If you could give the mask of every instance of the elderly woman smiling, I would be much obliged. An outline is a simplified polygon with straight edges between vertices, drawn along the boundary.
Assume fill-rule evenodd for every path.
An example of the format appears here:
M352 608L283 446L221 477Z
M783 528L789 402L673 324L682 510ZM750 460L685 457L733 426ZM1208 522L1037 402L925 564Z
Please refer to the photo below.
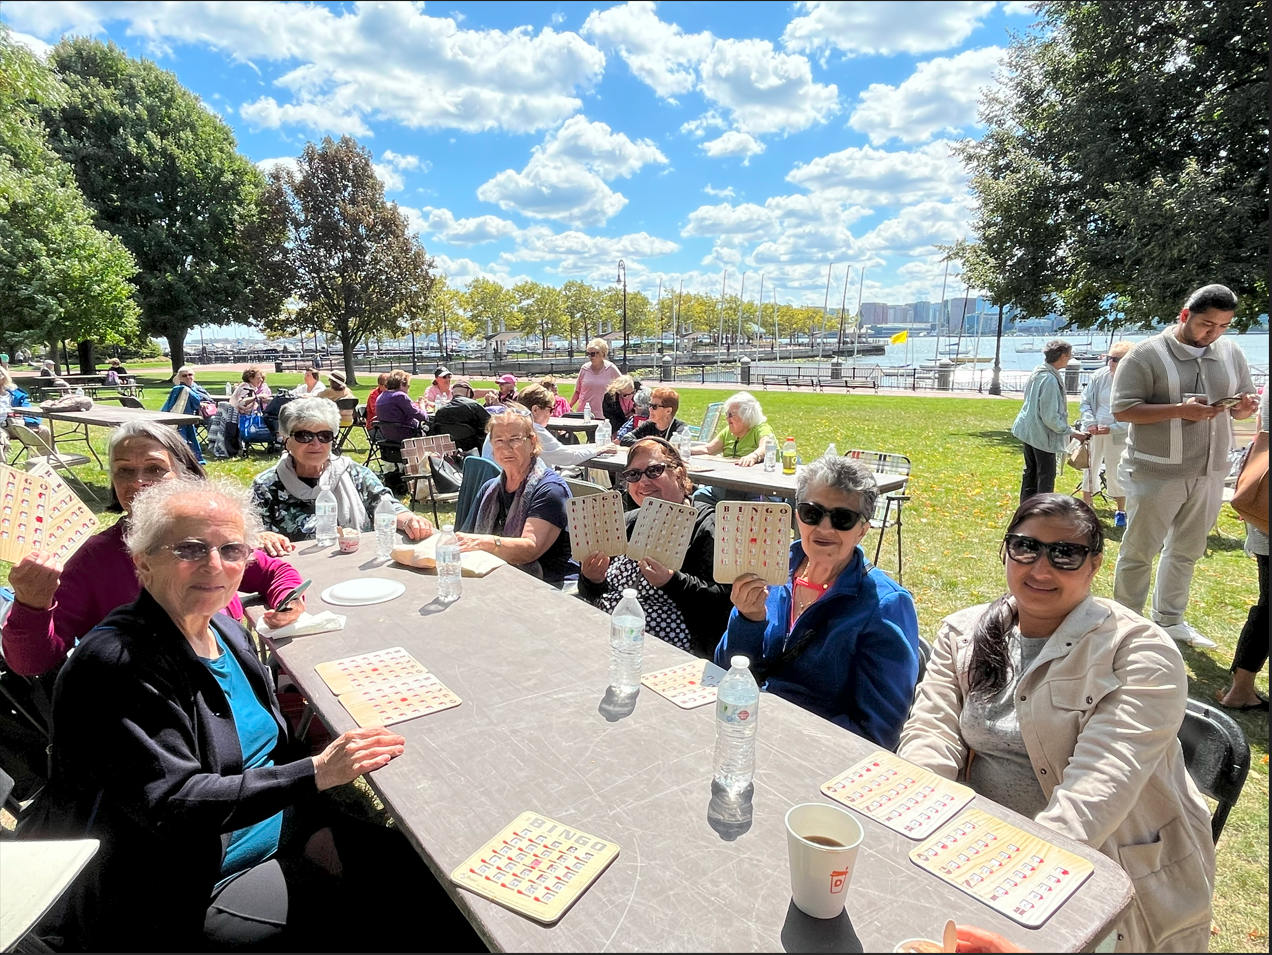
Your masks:
M879 569L869 567L859 545L867 532L878 490L872 473L859 463L843 457L822 457L801 470L797 483L799 540L790 547L790 583L770 588L756 575L741 575L732 586L733 613L715 654L717 663L726 664L735 653L751 658L760 686L889 749L895 747L911 703L918 674L918 624L912 596Z
M102 846L90 869L76 884L62 930L75 944L94 950L134 948L140 935L146 948L175 951L260 944L299 924L303 903L287 904L292 874L289 860L304 856L333 874L339 871L329 830L283 832L284 811L319 792L384 766L403 751L404 739L379 727L346 732L315 757L289 755L289 729L272 692L270 675L241 626L218 612L236 594L260 524L242 489L228 483L178 479L160 482L138 495L125 539L143 589L136 600L112 613L84 639L59 676L55 692L50 801L53 831L98 838Z
M477 501L459 535L461 550L485 550L535 576L559 587L578 566L571 561L565 502L571 495L565 481L542 461L540 443L529 414L520 409L492 416L488 424L493 459L503 470L503 474L488 481L479 491Z
M393 498L373 472L345 457L331 455L331 447L340 425L340 414L334 403L326 398L309 397L296 399L284 406L279 417L279 433L285 440L285 452L279 462L256 477L252 484L253 499L262 516L266 529L283 535L292 541L310 540L316 536L315 502L322 488L331 490L337 501L337 524L366 531L373 529L374 510L384 496L389 496L398 514L396 526L414 541L431 536L433 528L428 520L413 513Z

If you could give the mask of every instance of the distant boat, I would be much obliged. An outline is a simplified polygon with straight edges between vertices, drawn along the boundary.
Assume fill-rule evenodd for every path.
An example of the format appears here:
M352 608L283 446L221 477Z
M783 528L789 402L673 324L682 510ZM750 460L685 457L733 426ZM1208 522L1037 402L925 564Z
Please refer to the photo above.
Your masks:
M1018 353L1040 353L1043 349L1035 340L1031 339L1028 342L1017 345L1015 351Z

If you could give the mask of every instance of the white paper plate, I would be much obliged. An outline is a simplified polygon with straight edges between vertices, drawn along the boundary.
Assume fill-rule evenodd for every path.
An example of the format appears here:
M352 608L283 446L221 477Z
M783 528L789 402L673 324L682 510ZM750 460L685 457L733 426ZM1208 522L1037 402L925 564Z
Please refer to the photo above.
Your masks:
M374 604L391 600L401 595L405 590L405 584L400 581L376 577L361 577L339 583L328 588L321 593L321 599L328 604L343 606L357 606Z

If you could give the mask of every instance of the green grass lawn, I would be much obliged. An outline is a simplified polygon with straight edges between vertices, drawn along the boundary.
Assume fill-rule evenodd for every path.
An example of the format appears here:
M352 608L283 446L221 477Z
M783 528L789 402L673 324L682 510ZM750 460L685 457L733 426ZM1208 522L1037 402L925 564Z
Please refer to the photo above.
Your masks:
M915 596L922 632L931 639L942 617L963 607L992 599L1005 590L996 548L1016 502L1022 461L1018 442L1008 433L1020 402L995 400L760 392L759 397L779 437L793 434L806 461L821 453L832 440L841 452L854 448L899 452L910 456L914 467L905 514L905 584ZM1248 782L1219 843L1213 951L1268 951L1268 717L1261 713L1235 715L1249 738L1253 763ZM1220 644L1214 652L1182 648L1191 680L1190 695L1206 702L1225 683L1236 640L1258 587L1254 562L1243 554L1243 525L1226 506L1205 558L1198 565L1189 608L1189 621ZM1110 597L1120 531L1112 530L1112 504L1097 497L1096 505L1109 533L1105 562L1096 580L1097 594ZM724 399L731 391L683 390L680 418L697 424L709 402ZM212 461L208 471L246 482L268 464L260 454L248 460ZM223 391L223 382L240 380L235 373L200 372L197 379L215 394ZM299 383L300 374L269 374L268 381L274 389ZM1078 487L1079 473L1066 469L1057 480L1059 491ZM80 469L84 479L105 489L105 475L91 466ZM144 402L158 408L167 393L157 383ZM94 428L95 445L104 459L106 431ZM429 382L423 375L413 381L412 394L418 397ZM886 542L880 565L896 571ZM355 393L363 398L370 389L366 375ZM1266 673L1260 677L1260 691L1268 692ZM876 537L866 539L871 555Z

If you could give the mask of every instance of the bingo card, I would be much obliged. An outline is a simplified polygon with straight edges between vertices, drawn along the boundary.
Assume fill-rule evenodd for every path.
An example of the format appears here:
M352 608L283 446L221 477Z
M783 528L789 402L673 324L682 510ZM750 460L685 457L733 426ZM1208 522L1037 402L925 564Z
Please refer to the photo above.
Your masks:
M680 570L691 542L697 511L695 507L650 497L646 499L636 520L631 539L626 548L626 555L634 560L652 558L674 572Z
M416 676L373 685L341 695L337 699L361 727L387 726L461 705L462 700L431 673L425 672Z
M789 547L791 536L791 506L783 503L722 502L715 507L716 527L713 576L717 583L731 583L741 574L754 573L773 586L787 583L789 574Z
M699 659L684 664L642 675L640 682L679 707L689 709L715 702L717 697L717 688L727 671L707 660Z
M98 520L51 468L44 465L25 472L0 463L0 560L15 563L36 549L54 555L65 562L98 528Z
M402 647L394 647L384 650L315 665L315 671L338 698L353 691L422 675L429 672Z
M451 880L458 885L541 923L549 924L557 921L619 854L619 846L533 812L525 812L451 873Z
M567 501L568 532L570 536L573 560L580 563L591 553L598 551L610 557L620 556L625 553L627 544L621 494L616 491L571 498Z
M972 808L909 854L915 864L1024 926L1034 928L1041 926L1094 871L1094 864L986 813Z
M915 765L894 754L878 751L821 786L825 795L911 839L922 839L954 817L974 796L973 790Z

